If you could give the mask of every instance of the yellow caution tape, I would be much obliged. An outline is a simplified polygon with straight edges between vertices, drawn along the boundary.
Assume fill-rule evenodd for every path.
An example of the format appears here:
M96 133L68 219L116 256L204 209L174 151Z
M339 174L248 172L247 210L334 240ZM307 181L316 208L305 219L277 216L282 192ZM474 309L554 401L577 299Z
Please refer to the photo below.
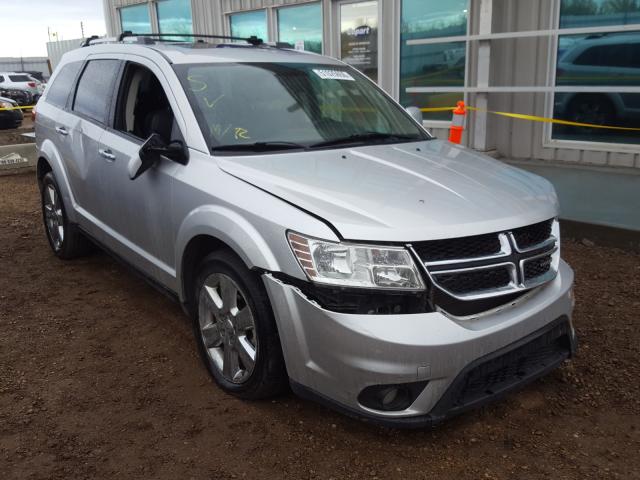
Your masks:
M419 109L423 112L435 112L448 111L452 111L457 107L429 107L427 108L421 108Z
M471 111L476 111L481 112L518 119L571 126L617 130L626 131L640 131L639 127L627 127L603 125L584 123L551 118L524 114L485 110L476 107L466 106L465 108ZM419 109L423 112L433 112L452 111L457 107L428 107ZM33 109L35 105L29 106L20 106L5 108L0 108L0 111L9 110L22 110Z
M35 108L35 105L30 105L32 106L18 106L14 107L0 108L0 111L12 110L16 110L31 109Z
M640 131L640 128L634 127L627 127L603 125L584 123L538 116L514 113L495 111L480 109L476 107L466 106L465 108L471 111L475 111L493 114L517 119L564 125L581 127L607 129L627 131ZM452 111L457 107L433 107L429 108L421 108L420 110L424 112Z

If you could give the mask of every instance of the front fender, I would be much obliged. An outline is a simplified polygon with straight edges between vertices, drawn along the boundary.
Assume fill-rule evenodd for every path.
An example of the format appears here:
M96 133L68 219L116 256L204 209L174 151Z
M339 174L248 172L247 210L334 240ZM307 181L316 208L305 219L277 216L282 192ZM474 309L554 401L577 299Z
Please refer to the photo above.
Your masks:
M71 187L63 159L55 145L50 139L44 139L40 145L38 152L38 159L43 158L47 161L51 168L61 193L67 216L71 223L77 223L77 217L76 208L77 204L74 196Z
M280 271L280 265L272 251L262 235L248 220L238 213L222 206L206 205L198 208L189 213L180 226L175 244L175 257L177 261L176 273L180 289L179 293L181 301L185 299L184 285L181 281L183 274L183 254L190 240L200 235L206 235L218 239L230 247L244 262L248 268L259 268L271 271Z

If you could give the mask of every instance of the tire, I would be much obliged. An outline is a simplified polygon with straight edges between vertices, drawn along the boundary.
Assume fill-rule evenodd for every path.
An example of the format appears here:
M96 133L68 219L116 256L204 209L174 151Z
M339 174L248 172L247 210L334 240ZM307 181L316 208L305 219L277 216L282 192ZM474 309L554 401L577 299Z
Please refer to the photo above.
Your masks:
M200 354L209 372L215 381L224 391L244 399L258 399L272 397L283 392L287 385L287 377L278 334L271 306L265 289L259 276L249 270L235 254L227 250L218 250L209 255L201 262L195 285L194 299L197 308L193 321L194 334Z
M43 220L45 231L49 244L55 255L62 259L71 259L84 255L90 251L92 246L88 239L78 230L77 226L69 222L66 211L58 185L52 172L48 172L43 178L41 186L41 204Z

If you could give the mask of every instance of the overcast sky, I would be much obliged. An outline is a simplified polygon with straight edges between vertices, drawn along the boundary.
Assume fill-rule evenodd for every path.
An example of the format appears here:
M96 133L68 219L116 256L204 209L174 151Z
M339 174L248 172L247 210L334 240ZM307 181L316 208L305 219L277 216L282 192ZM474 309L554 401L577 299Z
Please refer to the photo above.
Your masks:
M39 56L47 56L46 43L48 39L47 28L58 33L60 39L70 39L81 38L80 21L84 24L85 36L96 35L104 35L106 31L103 12L102 0L0 0L0 57Z

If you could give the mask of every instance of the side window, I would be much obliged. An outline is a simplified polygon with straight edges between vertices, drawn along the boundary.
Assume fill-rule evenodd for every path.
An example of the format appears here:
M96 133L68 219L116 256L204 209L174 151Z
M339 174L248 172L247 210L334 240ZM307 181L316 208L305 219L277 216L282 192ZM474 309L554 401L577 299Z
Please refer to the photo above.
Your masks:
M104 59L106 60L95 60L89 61L80 78L76 92L73 106L73 110L101 123L106 123L110 102L112 98L114 81L117 75L120 64L119 60Z
M174 115L162 86L156 76L147 68L135 63L129 63L126 68L119 94L116 110L115 129L143 140L147 139L152 133L159 133L167 142L175 140L183 140L176 123Z
M47 102L62 108L65 106L74 81L82 65L82 62L74 62L64 65L51 84L47 87L46 100Z
M0 75L0 83L4 83L4 77Z

